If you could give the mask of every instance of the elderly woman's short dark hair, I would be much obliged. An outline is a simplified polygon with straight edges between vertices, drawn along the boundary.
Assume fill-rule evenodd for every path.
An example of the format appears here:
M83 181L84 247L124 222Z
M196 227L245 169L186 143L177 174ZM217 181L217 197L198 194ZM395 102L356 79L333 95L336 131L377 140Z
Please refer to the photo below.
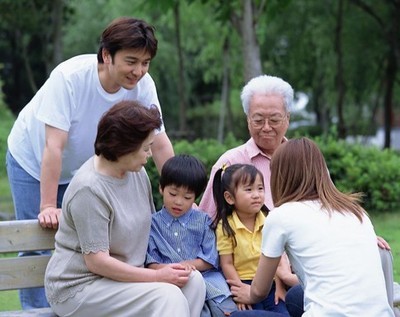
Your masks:
M117 161L119 157L137 151L140 147L145 139L154 131L160 128L162 123L161 115L156 106L151 106L150 108L146 108L136 101L123 101L118 103L111 108L104 114L99 122L97 136L95 142L95 155L101 155L109 161Z

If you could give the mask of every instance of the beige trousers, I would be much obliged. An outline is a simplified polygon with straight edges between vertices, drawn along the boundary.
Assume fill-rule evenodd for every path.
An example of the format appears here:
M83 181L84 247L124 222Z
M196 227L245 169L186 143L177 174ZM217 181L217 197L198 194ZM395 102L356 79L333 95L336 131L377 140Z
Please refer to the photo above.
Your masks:
M191 275L188 283L181 289L173 284L156 282L152 283L129 283L119 282L104 278L94 282L79 292L73 297L64 302L52 305L52 308L58 316L67 317L87 317L91 316L102 317L153 317L165 316L188 317L199 317L205 300L205 286L203 278L199 272L195 271Z

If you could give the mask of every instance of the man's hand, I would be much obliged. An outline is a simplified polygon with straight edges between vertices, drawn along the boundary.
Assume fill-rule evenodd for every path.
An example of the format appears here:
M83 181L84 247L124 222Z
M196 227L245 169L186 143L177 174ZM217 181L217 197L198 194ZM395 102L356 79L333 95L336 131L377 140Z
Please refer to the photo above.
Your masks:
M51 206L49 206L42 209L38 216L39 224L40 222L41 227L45 228L49 228L58 229L59 219L61 215L61 210L62 209Z

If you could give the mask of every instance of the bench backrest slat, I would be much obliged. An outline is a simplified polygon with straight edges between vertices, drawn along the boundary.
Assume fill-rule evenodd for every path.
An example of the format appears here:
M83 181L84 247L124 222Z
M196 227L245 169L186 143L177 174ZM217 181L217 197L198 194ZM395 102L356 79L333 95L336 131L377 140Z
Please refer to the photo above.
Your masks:
M49 229L42 229L37 220L20 220L18 221L0 221L0 254L4 253L17 253L21 251L53 250L55 241L54 237L57 230ZM7 290L34 287L42 287L44 284L44 275L47 264L51 255L39 256L30 256L18 257L14 255L0 258L0 290Z
M51 255L43 255L41 256L29 256L9 258L4 258L0 259L0 290L8 290L33 287L40 287L44 286L44 276L46 267Z
M42 229L37 220L21 220L19 221L0 221L0 253L12 252L45 250L54 249L54 238L56 230L50 229Z

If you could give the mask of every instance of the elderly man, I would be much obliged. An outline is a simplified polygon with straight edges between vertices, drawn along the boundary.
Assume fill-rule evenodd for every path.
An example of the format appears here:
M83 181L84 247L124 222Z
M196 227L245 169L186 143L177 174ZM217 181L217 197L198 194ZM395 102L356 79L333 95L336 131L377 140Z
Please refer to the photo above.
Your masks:
M241 99L244 111L247 117L248 128L251 138L244 144L229 150L222 155L213 166L208 184L201 201L199 207L206 212L213 218L216 212L212 189L213 178L216 171L224 164L232 165L236 163L251 164L258 168L262 173L264 177L265 191L265 204L270 209L274 208L270 188L270 160L273 153L278 146L286 140L285 135L289 125L290 114L289 110L293 102L293 90L290 84L277 77L266 75L261 75L250 80L244 87L241 94Z
M290 114L289 110L293 102L293 89L290 84L277 77L266 75L261 75L250 80L244 87L241 94L241 98L243 109L247 117L248 128L251 137L246 143L235 148L229 150L222 155L217 161L212 168L209 181L199 206L203 210L209 214L212 219L216 213L216 206L213 198L212 185L215 172L225 164L230 165L237 163L247 164L251 164L258 168L262 173L264 178L265 194L265 204L269 209L273 209L273 204L270 187L270 162L272 154L281 143L286 141L285 134L289 125ZM287 266L283 267L285 263L286 259L282 262L282 268L281 272L285 277L282 281L287 285L292 286L298 283L297 277L291 273L287 261ZM300 294L296 295L297 301L302 301L302 291L300 287Z

